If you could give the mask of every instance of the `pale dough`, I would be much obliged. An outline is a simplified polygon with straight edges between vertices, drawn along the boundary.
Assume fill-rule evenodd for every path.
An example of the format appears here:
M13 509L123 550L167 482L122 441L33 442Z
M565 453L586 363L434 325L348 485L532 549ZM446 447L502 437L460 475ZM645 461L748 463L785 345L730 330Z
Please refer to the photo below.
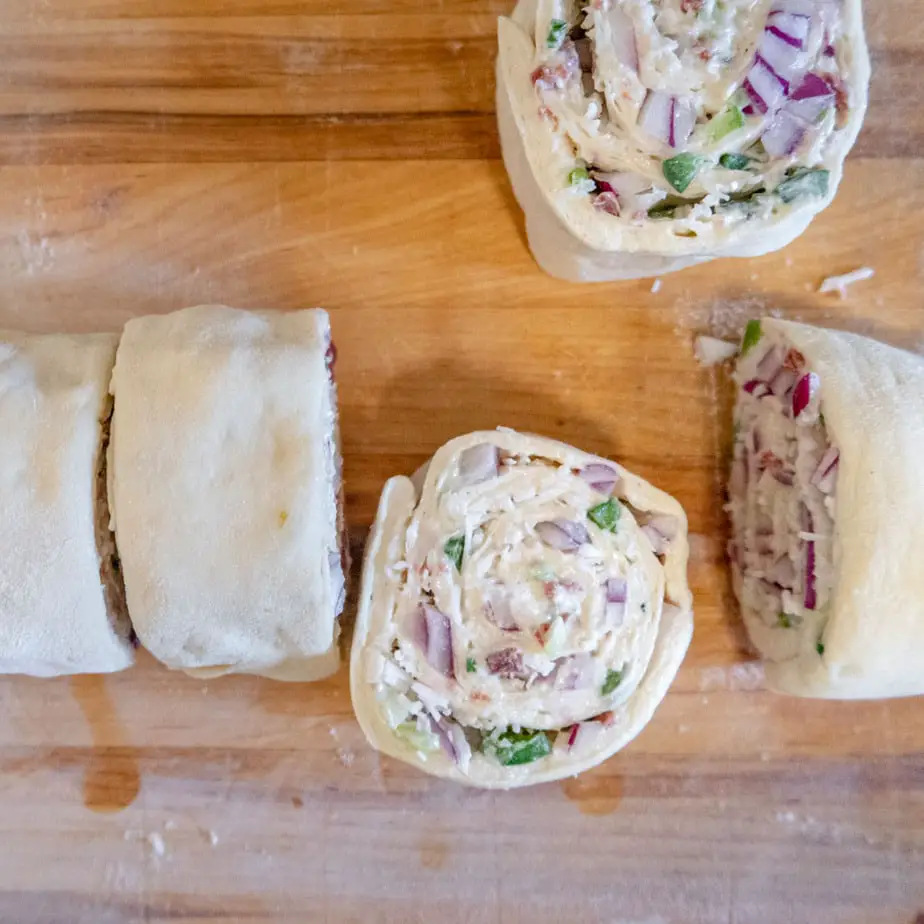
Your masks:
M108 603L110 591L101 575L109 564L102 559L111 553L111 538L106 533L106 496L100 496L104 427L109 414L108 384L118 340L117 335L32 335L0 331L0 615L0 673L19 673L40 676L121 671L133 663L129 624Z
M227 673L257 673L282 680L308 680L328 675L338 668L338 616L344 600L337 502L339 486L335 396L326 362L330 324L323 310L255 313L219 306L202 306L163 316L130 320L119 348L112 384L115 401L111 466L113 519L123 565L129 610L140 640L162 663L203 677Z

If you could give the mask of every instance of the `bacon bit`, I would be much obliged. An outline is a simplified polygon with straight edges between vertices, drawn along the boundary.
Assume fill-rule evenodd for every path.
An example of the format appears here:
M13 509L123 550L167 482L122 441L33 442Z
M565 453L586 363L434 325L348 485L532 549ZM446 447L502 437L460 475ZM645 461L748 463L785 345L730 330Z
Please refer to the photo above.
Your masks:
M491 673L507 679L526 679L527 675L523 661L523 655L518 649L512 647L490 653L485 659L488 669Z
M541 65L531 73L531 82L540 90L563 90L567 82L575 74L575 65L579 66L576 50L572 49L566 49L566 58L564 62L555 65L547 64Z
M593 202L593 207L597 210L615 216L619 216L621 211L618 197L614 192L604 191L597 195Z
M849 96L843 83L840 79L825 75L827 80L833 88L835 95L836 127L841 129L846 122L849 114Z
M556 583L551 581L544 581L543 584L543 591L546 598L551 599L553 598L555 593Z
M598 721L605 727L612 727L615 723L615 713L612 711L606 711L594 717L594 721Z
M491 702L491 697L487 694L480 691L475 691L470 694L470 700L477 702L485 702L483 703Z
M699 12L703 6L703 0L681 0L680 8L683 13L692 12Z
M534 637L541 646L544 646L551 624L547 623L542 626L533 632Z
M712 53L708 49L704 48L699 51L699 57L702 61L707 62L712 59Z
M790 349L784 361L784 368L796 373L800 373L804 369L805 360L804 356L796 349Z
M591 4L592 9L600 11L605 11L609 9L610 4L609 0L594 0Z

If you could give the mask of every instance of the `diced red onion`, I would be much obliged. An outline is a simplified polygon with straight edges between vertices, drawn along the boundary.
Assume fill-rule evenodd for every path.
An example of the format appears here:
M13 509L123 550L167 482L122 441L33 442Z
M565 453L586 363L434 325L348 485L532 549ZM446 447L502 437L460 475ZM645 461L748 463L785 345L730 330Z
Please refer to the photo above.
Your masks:
M613 5L606 13L610 28L613 48L620 62L634 72L638 74L639 60L635 28L629 16L618 6Z
M499 470L499 450L496 445L489 443L483 443L464 449L459 458L459 481L464 485L474 485L488 480L496 476Z
M784 99L788 83L775 74L769 66L758 57L750 71L744 83L744 87L753 105L759 112L764 113L776 109Z
M788 91L799 66L800 52L798 48L769 31L765 29L758 44L758 56L785 84L784 89Z
M415 641L424 652L428 663L437 671L447 677L453 678L455 674L454 670L451 633L451 624L448 616L432 605L421 603L418 607L418 630L415 634Z
M816 487L823 493L829 496L833 491L840 455L838 449L834 447L829 447L823 456L809 482Z
M590 537L586 528L580 523L564 519L557 519L553 521L541 521L536 524L535 531L542 542L549 547L565 552L571 552L575 551L582 545L590 543Z
M576 740L579 732L580 724L579 722L571 727L570 732L568 738L568 745L569 749L574 746Z
M786 12L774 12L768 17L767 30L792 46L801 50L805 48L805 42L809 35L811 24L811 19L805 16Z
M804 121L784 108L774 116L769 126L760 137L764 148L771 157L785 157L793 154L804 140L807 130L807 126Z
M587 653L582 653L560 660L557 665L555 675L561 689L569 691L587 689L594 685L595 666L592 656Z
M505 632L514 632L519 630L519 626L513 616L511 610L509 599L498 594L484 603L484 610L485 618L493 625Z
M578 474L594 490L604 495L611 496L620 484L621 480L620 476L616 469L603 463L591 463L580 470Z
M447 754L464 772L468 769L472 755L471 747L462 728L456 722L446 719L440 719L436 724L436 731L443 749Z
M764 382L758 379L751 379L742 386L744 391L752 395L756 398L761 398L771 393L768 385Z
M787 112L811 125L818 121L819 117L828 109L833 107L836 102L836 94L834 88L825 80L816 74L810 73L804 79L800 85L792 95L785 107Z
M605 583L606 604L605 609L605 618L608 625L615 627L621 626L625 618L628 588L627 579L621 577L617 578L609 578Z
M815 610L817 605L816 576L816 563L815 542L810 540L806 544L806 560L805 581L804 604L805 608L809 610Z
M569 744L569 749L587 749L593 746L596 741L604 731L604 726L599 722L590 721L588 722L582 722L577 725L577 732L573 743Z
M777 397L782 398L791 390L796 382L797 374L784 366L777 374L769 384L770 391Z
M834 97L834 91L830 84L822 77L814 73L808 73L796 89L791 96L791 100L796 101L812 98Z
M758 363L756 371L759 380L765 382L770 382L776 375L783 366L784 356L783 352L777 347L772 347Z
M793 391L792 404L793 416L798 417L810 403L812 397L818 386L819 382L818 376L813 373L808 373L799 379Z
M811 97L796 101L789 101L785 107L785 111L804 123L807 129L815 125L823 113L834 106L836 98L832 97Z
M627 600L628 584L625 578L619 577L617 578L608 578L605 584L606 597L607 603L625 603Z
M625 172L607 172L595 171L592 176L601 190L615 193L619 201L620 209L633 214L638 211L646 211L664 198L665 194L654 187L651 180L637 173Z
M593 201L593 207L597 210L610 215L618 217L621 213L619 199L616 193L606 188L605 190L596 195Z
M679 148L685 145L692 133L696 118L696 109L692 100L688 98L675 97L673 101L671 127L669 143L672 148Z
M640 110L638 125L644 131L653 137L673 148L682 147L689 138L695 124L696 110L693 101L686 97L677 97L663 91L650 90Z
M644 132L668 145L671 134L673 115L673 96L662 91L649 91L639 113L638 125Z
M816 580L816 560L814 540L810 539L806 541L805 552L804 585L804 592L803 603L806 609L815 610L817 603ZM800 509L800 518L802 530L809 534L813 534L814 530L813 518L810 510L803 504Z
M490 673L509 679L525 679L529 676L524 664L522 652L516 648L511 647L490 653L485 659L486 665Z

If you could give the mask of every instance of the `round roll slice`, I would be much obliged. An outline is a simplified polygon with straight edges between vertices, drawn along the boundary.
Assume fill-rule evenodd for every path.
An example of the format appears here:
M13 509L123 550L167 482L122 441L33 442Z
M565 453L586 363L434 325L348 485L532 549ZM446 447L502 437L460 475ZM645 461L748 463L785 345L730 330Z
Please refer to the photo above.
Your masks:
M720 256L751 257L777 250L798 237L835 195L846 156L858 133L866 110L870 69L859 0L521 0L511 18L499 20L497 105L504 160L526 220L529 243L538 264L550 274L574 281L598 281L660 275Z
M562 778L593 767L631 741L649 721L680 666L692 634L691 596L686 581L687 546L685 513L675 500L618 466L553 440L502 430L461 436L442 447L419 478L392 478L385 487L367 551L351 664L351 692L357 717L372 746L435 775L483 788L508 788Z
M765 660L768 682L780 692L831 699L880 698L924 693L924 525L924 480L920 475L924 445L924 359L860 336L771 319L748 324L737 368L736 436L729 492L733 534L730 550L734 585L750 640Z
M69 335L34 335L0 331L0 637L0 672L48 676L122 671L133 663L131 632L109 519L106 452L112 406L107 390L119 337L111 334Z

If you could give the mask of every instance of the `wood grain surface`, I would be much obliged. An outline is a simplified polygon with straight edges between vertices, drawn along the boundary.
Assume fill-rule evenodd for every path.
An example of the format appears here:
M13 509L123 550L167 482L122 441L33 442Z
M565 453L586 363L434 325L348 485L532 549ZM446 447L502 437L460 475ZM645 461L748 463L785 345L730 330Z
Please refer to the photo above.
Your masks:
M508 794L466 792L373 754L352 718L345 672L325 684L291 687L246 677L200 683L163 670L146 657L121 676L56 680L0 679L0 922L86 924L170 921L559 924L912 924L924 920L924 700L845 704L797 701L768 694L744 650L723 564L722 467L728 443L727 400L720 374L697 366L690 351L695 333L737 334L747 318L768 311L868 333L900 346L924 351L924 122L920 81L924 26L917 0L868 2L867 18L875 71L870 114L837 201L794 246L759 260L720 262L668 277L655 295L649 281L576 288L544 277L531 262L498 153L492 110L494 31L502 0L354 0L339 10L328 0L5 0L0 15L0 326L36 330L115 330L132 316L213 300L250 308L324 305L331 312L338 348L348 512L357 557L386 477L412 470L446 439L471 428L503 424L541 432L615 458L678 497L691 516L696 622L694 643L677 682L648 729L623 753L579 779ZM877 271L843 300L814 293L822 277L864 265Z

